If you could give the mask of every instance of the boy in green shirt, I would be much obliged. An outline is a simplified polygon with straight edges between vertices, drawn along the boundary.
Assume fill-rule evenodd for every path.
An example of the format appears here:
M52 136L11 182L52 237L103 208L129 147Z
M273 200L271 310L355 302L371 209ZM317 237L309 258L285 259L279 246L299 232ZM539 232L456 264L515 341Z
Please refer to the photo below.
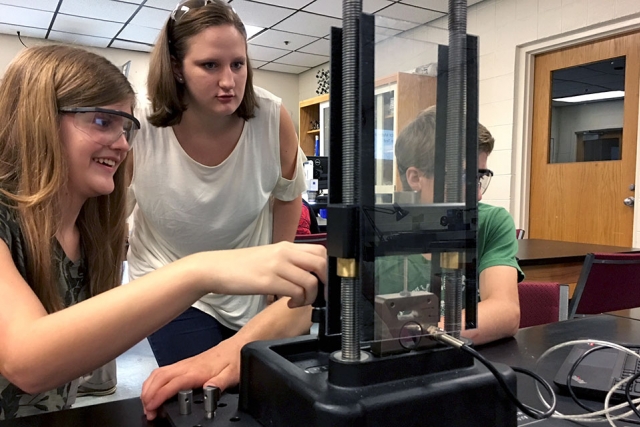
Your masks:
M516 260L517 245L514 221L504 208L478 203L478 227L477 242L479 282L478 329L462 331L462 336L472 339L476 345L514 335L519 326L520 313L517 283L524 278ZM433 203L435 133L436 113L435 106L424 111L399 134L395 148L397 164L404 191L415 191L419 193L422 203ZM404 289L404 266L391 256L393 259L377 258L376 263L376 277L378 281L378 294L398 293ZM487 169L487 160L494 147L494 139L486 128L479 123L478 130L479 149L478 160L478 200L480 201L493 173ZM408 290L429 290L430 274L430 261L421 255L408 256Z

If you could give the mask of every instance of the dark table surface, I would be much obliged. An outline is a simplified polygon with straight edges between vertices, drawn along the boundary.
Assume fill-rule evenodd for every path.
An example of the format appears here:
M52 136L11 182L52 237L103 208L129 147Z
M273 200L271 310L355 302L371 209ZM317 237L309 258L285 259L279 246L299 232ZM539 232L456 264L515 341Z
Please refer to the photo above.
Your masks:
M588 338L631 343L640 341L640 308L587 317L522 329L514 337L478 347L479 352L491 361L534 370L540 355L549 348L557 344L571 340ZM166 419L148 423L142 414L142 408L139 398L130 399L18 419L0 422L0 427L27 427L36 426L58 427L66 426L145 427L176 427ZM227 412L218 417L212 425L220 427L232 426L237 427L254 426L255 422L245 415L236 412L237 396L224 394L223 399L228 402ZM557 351L547 358L538 368L537 372L552 384L554 376L570 349L566 348ZM542 405L538 400L533 383L530 379L518 377L518 396L523 402L542 409ZM552 426L574 426L582 424L556 419L539 421L519 419L519 426L539 425ZM566 414L582 412L567 396L558 395L558 410ZM233 419L238 415L243 419Z
M546 263L551 261L556 262L562 262L583 261L587 253L607 252L610 253L619 253L640 251L640 249L635 248L590 244L537 239L523 239L518 241L518 249L517 256L521 265Z

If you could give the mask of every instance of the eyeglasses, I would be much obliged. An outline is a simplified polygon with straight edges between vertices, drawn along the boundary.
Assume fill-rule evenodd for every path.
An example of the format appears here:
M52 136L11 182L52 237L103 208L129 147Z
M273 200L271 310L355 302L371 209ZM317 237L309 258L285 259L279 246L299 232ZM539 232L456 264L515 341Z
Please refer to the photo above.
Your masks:
M494 174L491 170L487 169L478 169L477 180L479 190L480 188L481 194L484 194L488 187L490 183L491 179Z
M62 113L74 114L74 126L89 136L96 142L102 145L107 146L111 145L124 135L124 136L130 147L137 131L140 129L140 123L133 115L117 110L108 109L97 107L74 107L72 108L63 108L59 110Z
M205 6L214 2L213 0L184 0L179 3L172 12L170 16L173 21L177 23L192 9L197 9L201 7ZM186 5L190 3L190 6Z

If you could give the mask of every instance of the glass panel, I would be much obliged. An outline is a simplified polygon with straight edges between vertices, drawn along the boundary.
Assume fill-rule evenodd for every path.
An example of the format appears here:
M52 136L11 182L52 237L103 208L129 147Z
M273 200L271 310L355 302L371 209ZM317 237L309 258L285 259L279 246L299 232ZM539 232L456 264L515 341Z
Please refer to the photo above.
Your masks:
M396 84L391 84L377 89L375 99L375 153L376 173L375 190L377 197L377 201L383 203L388 203L392 202L394 190L394 146L395 92Z
M561 163L621 160L621 149L623 121L624 85L626 62L625 56L602 61L554 71L552 75L552 88L551 119L549 145L549 163Z

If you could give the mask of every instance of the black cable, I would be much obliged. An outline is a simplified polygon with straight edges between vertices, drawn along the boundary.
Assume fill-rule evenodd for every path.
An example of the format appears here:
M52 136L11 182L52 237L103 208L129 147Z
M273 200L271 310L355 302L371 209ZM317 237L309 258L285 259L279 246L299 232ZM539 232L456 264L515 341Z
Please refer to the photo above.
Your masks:
M574 391L571 383L573 375L580 364L588 355L592 353L610 347L602 346L598 346L589 349L580 356L572 366L567 375L566 385L571 396L575 403L579 405L582 408L591 413L599 411L598 409L594 409L582 403L577 397Z
M17 31L17 35L20 42L25 48L28 48L28 46L22 41L20 31Z
M485 366L494 375L509 398L525 415L537 420L549 418L554 414L556 408L557 402L555 394L547 381L537 374L527 369L516 367L510 367L515 371L531 377L542 385L550 395L552 399L552 403L549 409L545 412L527 405L520 401L509 387L504 377L493 365L493 364L481 355L475 350L465 344L460 347L463 350L470 354Z
M636 372L629 380L626 384L625 389L625 396L628 403L631 408L636 415L636 416L640 417L640 410L637 409L636 404L634 404L632 399L630 395L630 389L632 384L639 378L640 378L640 372Z

